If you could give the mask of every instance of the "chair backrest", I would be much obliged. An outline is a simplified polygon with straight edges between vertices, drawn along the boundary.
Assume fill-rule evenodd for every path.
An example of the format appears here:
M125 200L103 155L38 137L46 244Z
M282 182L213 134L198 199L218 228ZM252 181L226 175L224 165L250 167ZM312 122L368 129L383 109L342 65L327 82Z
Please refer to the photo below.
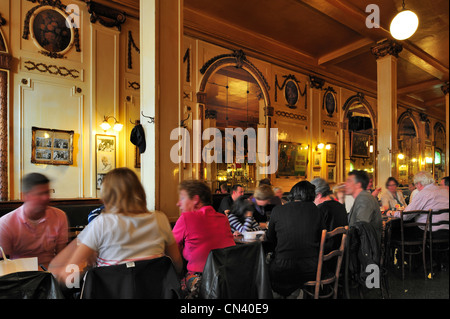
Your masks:
M412 211L401 211L400 217L401 233L401 239L404 243L405 239L404 233L406 228L417 227L422 226L424 231L423 238L424 242L425 241L427 236L427 232L429 228L431 210L416 210ZM407 221L409 220L405 220L405 216L409 216L407 215L424 215L424 218L416 218L413 220ZM421 221L418 220L420 219Z
M267 265L265 261L265 255L261 242L256 242L212 250L208 256L203 272L200 286L199 297L203 299L270 299L273 297Z
M65 299L59 284L51 273L39 271L31 271L29 272L18 272L5 275L0 277L0 299Z
M164 257L147 260L142 260L119 265L93 268L87 272L83 286L81 296L82 299L178 299L181 295L180 283L170 258Z
M340 226L329 232L325 228L322 232L319 255L318 265L315 284L314 298L317 299L319 298L320 286L330 278L322 278L323 263L333 258L338 258L337 260L336 267L333 280L330 281L334 283L334 290L329 294L321 297L327 298L333 295L333 299L337 297L337 293L338 283L342 261L345 250L349 227L347 226L344 227ZM342 235L340 244L339 249L333 250L326 254L324 253L326 241L338 235Z
M443 209L436 211L432 211L430 212L429 223L428 231L430 232L429 237L431 241L432 239L433 227L436 227L444 225L449 225L449 208L445 208L447 209Z

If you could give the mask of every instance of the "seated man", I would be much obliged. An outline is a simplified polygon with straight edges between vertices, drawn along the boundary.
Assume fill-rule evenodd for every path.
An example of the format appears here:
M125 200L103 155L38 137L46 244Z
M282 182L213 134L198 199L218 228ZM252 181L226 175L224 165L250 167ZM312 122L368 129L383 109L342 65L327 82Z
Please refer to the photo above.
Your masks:
M220 205L218 212L228 215L235 200L241 196L244 195L244 189L242 185L236 184L231 189L231 195L229 195L223 198Z
M11 259L34 257L38 257L38 263L46 267L50 262L68 243L68 223L66 215L64 212L56 208L48 206L50 199L49 181L46 176L38 173L32 173L25 176L22 180L22 194L24 202L22 206L0 218L0 245Z
M381 242L382 222L380 207L377 200L369 192L365 191L369 182L368 174L364 171L360 170L355 170L350 172L345 183L345 189L346 195L350 195L355 199L348 217L350 227L359 221L368 223L372 225L376 231L379 243Z
M409 204L404 210L404 212L418 210L427 210L431 209L435 211L442 209L449 209L449 193L447 189L438 186L434 184L434 180L432 176L429 172L422 171L417 173L414 177L414 183L418 191ZM439 226L433 226L432 230L433 234L433 238L443 237L444 238L448 238L449 234L449 229L448 225L441 225ZM423 214L421 215L405 215L403 220L408 220L414 218L416 222L425 223L428 215ZM449 213L437 215L433 218L433 222L438 222L441 220L449 220ZM419 226L420 230L417 229L419 236L423 230L423 227ZM400 212L395 212L393 216L400 217Z

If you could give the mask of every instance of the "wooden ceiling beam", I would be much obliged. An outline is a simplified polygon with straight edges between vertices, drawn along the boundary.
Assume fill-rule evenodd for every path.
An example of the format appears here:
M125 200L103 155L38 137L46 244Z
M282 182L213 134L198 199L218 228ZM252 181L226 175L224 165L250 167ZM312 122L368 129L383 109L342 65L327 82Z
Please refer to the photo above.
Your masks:
M381 26L378 28L367 28L365 23L368 13L360 10L345 0L295 0L304 3L326 15L340 24L344 25L365 37L377 42L385 38L393 39L389 31ZM402 58L437 78L441 80L448 80L449 74L449 69L439 61L423 50L408 40L399 41L403 46ZM410 54L405 54L406 51Z
M375 43L370 39L366 38L362 39L354 42L348 45L344 46L325 55L324 55L318 59L318 65L329 64L336 64L368 51L369 51L371 46Z
M436 86L442 86L443 82L440 80L432 80L428 81L417 83L404 87L398 89L397 91L398 95L408 94L408 93L425 91L426 90L431 89Z

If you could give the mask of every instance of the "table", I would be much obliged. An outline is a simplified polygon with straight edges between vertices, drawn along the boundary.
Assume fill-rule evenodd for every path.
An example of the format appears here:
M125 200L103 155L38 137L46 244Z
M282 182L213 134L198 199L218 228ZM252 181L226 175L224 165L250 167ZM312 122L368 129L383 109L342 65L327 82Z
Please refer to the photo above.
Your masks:
M233 236L236 244L246 244L258 242L264 242L264 236L261 236L260 238L252 240L245 240L243 235L238 235L240 236Z

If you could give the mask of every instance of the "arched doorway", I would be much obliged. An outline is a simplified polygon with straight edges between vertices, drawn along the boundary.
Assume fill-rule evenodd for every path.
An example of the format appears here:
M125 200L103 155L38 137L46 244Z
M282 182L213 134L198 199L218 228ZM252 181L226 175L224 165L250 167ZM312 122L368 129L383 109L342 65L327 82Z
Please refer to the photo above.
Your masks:
M343 151L344 155L343 172L343 180L353 170L363 170L367 172L375 184L376 178L376 173L375 169L376 165L376 126L374 113L371 106L361 93L358 94L349 98L345 103L343 107L344 111L343 118L344 125L343 136Z
M206 63L200 71L204 74L197 95L197 101L203 112L202 129L215 128L220 131L222 139L222 145L227 145L225 129L241 129L246 133L248 129L252 129L256 132L258 128L271 128L271 113L268 84L261 72L248 60L242 51L236 51L231 54L217 56ZM218 189L221 184L229 186L240 184L248 191L253 190L259 180L266 177L258 171L259 164L248 160L250 153L248 138L245 134L242 141L237 136L233 138L233 159L225 158L225 147L221 155L221 161L208 164L201 162L201 178L207 182L213 190ZM236 147L244 147L244 160L237 160ZM207 145L210 141L203 141L203 146Z
M406 185L413 180L413 176L420 170L420 156L419 142L417 126L410 112L407 111L401 115L398 121L398 133L397 137L398 145L398 152L395 159L393 158L396 164L396 170L395 174L400 184Z

